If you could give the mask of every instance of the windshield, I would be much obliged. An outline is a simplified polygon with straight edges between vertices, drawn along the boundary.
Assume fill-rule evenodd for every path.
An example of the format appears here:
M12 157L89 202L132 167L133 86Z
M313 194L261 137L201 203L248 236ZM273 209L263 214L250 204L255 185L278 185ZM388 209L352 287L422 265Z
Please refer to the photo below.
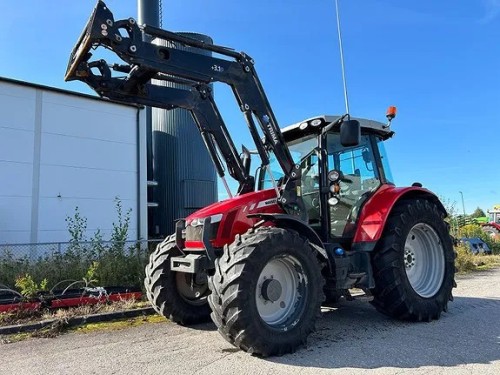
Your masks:
M385 148L384 143L381 139L377 138L377 143L382 164L385 176L386 182L391 184L395 184L390 167L388 157Z
M287 144L295 164L298 164L313 151L317 146L317 134L313 134L291 141ZM277 181L284 176L283 172L274 154L270 153L270 162L269 166L273 177ZM261 180L259 185L260 189L267 189L273 187L272 179L267 170L266 170L261 173Z

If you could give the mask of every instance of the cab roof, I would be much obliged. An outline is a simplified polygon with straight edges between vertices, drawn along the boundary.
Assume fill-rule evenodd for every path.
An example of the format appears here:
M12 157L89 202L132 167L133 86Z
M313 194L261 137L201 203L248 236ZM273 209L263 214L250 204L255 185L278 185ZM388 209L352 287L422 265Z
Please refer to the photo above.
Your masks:
M311 132L311 128L318 128L323 127L337 120L343 116L337 115L321 115L306 119L294 124L288 126L282 129L282 132L286 137L287 133L294 133L298 130L306 132ZM394 133L386 124L373 120L362 118L351 117L352 120L356 120L360 122L361 128L370 131L370 130L382 136L383 139L390 138Z

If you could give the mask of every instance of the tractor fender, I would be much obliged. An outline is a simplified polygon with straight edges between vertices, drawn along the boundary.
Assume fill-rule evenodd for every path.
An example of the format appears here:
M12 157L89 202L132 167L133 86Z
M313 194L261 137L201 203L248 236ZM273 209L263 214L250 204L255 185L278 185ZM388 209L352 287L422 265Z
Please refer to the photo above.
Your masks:
M435 194L424 188L417 186L399 188L391 185L383 184L369 199L364 205L360 214L358 224L353 241L353 247L368 250L372 250L382 235L387 219L396 203L405 199L415 199L420 198L429 200L436 204L446 218L447 212L443 205ZM363 243L370 244L370 246L363 246Z
M493 222L488 223L482 224L482 227L488 227L496 229L500 231L500 224Z
M313 247L317 250L323 260L329 264L328 256L322 241L316 232L302 221L292 216L284 214L264 213L257 213L253 214L247 215L247 217L252 218L257 218L274 223L276 227L283 228L288 228L293 230L297 232L308 239Z

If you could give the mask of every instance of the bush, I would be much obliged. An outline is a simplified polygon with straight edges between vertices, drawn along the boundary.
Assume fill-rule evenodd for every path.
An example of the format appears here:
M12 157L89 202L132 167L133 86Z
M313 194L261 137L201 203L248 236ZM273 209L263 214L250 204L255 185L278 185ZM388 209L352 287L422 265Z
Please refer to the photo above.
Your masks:
M455 261L456 271L460 273L467 273L467 272L484 270L500 266L500 255L486 255L482 254L474 255L470 252L468 248L463 245L458 245L455 249L457 256Z
M35 297L39 291L46 291L47 289L48 280L46 278L41 281L40 284L36 283L33 279L30 274L24 274L26 275L20 276L16 279L15 286L19 289L22 296L29 298Z
M484 241L488 246L492 250L493 254L500 254L500 242L494 240L486 233L482 230L480 225L476 224L467 224L458 229L458 238L466 237L468 238L477 237Z
M101 242L98 249L92 248L91 243L82 243L79 252L55 252L33 260L27 257L16 259L10 251L0 255L0 283L12 287L16 284L16 280L27 275L31 278L32 284L39 285L45 278L48 289L53 288L56 284L60 284L57 289L63 288L72 282L81 281L81 285L74 285L78 287L84 285L88 282L105 286L141 286L144 278L144 269L147 263L149 255L149 250L144 244L133 242L127 242L119 249L111 243Z
M87 227L87 221L76 206L73 217L66 218L70 240L66 249L57 247L43 256L33 259L28 256L16 257L10 249L4 249L0 256L0 283L12 287L16 284L16 280L20 280L16 286L21 290L40 290L43 282L43 286L50 289L56 286L59 290L76 281L75 288L89 284L98 284L102 286L142 286L144 275L144 269L147 263L150 252L146 244L134 241L127 241L131 210L123 211L121 201L116 197L115 202L118 221L113 223L113 229L110 241L104 241L100 231L96 231L90 241L86 240L85 235Z
M468 272L472 271L476 269L475 257L464 245L460 245L455 247L456 255L455 264L457 272Z

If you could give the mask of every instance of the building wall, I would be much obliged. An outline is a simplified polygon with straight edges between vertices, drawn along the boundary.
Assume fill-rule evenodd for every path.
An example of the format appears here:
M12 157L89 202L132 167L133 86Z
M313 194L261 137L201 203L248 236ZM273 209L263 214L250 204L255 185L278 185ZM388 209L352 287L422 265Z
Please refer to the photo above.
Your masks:
M140 192L145 196L146 177L144 168L145 148L145 137L138 123L138 109L52 89L0 79L0 206L0 243L32 243L66 241L70 239L65 218L73 215L77 206L81 215L87 218L87 235L89 239L98 228L107 239L117 218L115 206L115 196L121 200L125 211L131 208L130 239L145 238L146 203Z

